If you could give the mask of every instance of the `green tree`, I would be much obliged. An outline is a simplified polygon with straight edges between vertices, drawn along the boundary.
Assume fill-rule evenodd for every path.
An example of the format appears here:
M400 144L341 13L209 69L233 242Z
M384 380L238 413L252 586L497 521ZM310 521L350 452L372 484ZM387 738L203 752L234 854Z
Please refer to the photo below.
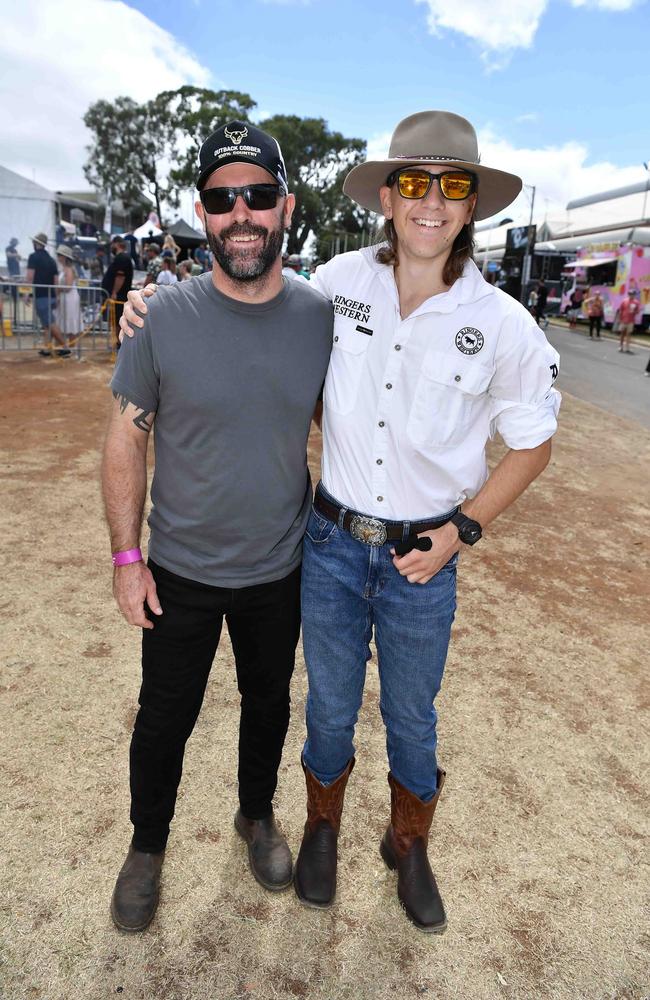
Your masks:
M83 169L86 178L100 193L110 190L113 196L121 199L126 206L138 203L145 192L154 197L159 216L160 212L159 186L156 165L155 136L155 124L148 112L147 106L139 104L128 97L119 97L113 101L99 100L90 106L83 119L93 136L92 144L88 148L89 157Z
M296 195L296 207L288 237L288 253L301 253L310 232L315 234L341 216L352 203L342 193L342 184L347 171L363 159L366 143L361 139L344 137L341 132L330 131L324 119L282 115L276 115L260 123L260 127L267 131L277 139L282 149L287 169L290 190Z
M215 91L187 86L175 91L162 92L150 101L140 104L127 97L120 97L111 102L100 100L90 106L84 117L84 122L91 132L93 137L84 171L87 180L99 191L109 190L127 205L136 203L146 193L155 201L157 214L162 218L162 204L178 209L181 191L194 186L197 171L198 151L202 142L218 125L234 118L248 120L248 113L256 104L248 95L234 91Z
M221 125L233 120L250 121L249 114L256 106L256 102L247 94L236 91L217 91L185 85L178 90L162 92L151 102L160 118L165 124L165 137L170 163L164 199L177 209L181 192L195 186L200 147L207 137Z

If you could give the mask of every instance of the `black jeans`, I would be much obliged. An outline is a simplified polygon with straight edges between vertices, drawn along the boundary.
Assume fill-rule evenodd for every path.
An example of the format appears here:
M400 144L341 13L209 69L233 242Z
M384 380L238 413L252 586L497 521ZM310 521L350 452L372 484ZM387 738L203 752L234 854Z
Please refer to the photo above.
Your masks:
M598 315L599 316L589 316L589 336L592 337L594 333L594 328L596 332L596 336L600 337L601 332L602 316Z
M158 852L165 848L180 783L185 746L198 717L225 615L233 648L241 703L239 738L239 800L243 814L250 819L261 819L270 814L290 712L290 685L300 627L300 568L276 582L237 589L218 588L185 579L149 561L164 615L149 615L155 628L143 631L142 652L143 677L130 752L131 819L134 827L133 846L139 851Z

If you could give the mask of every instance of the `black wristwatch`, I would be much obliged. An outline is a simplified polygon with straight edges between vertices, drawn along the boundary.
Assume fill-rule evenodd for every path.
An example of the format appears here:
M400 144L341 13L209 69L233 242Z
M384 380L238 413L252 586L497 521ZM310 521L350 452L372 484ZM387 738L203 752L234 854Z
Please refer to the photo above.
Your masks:
M480 523L463 514L462 511L459 511L450 518L452 523L457 527L460 541L468 545L473 545L482 538L482 528Z

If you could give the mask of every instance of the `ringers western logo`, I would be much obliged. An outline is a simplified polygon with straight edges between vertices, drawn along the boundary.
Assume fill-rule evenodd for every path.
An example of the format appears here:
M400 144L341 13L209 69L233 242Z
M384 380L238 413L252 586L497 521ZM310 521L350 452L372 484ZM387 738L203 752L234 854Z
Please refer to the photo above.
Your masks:
M342 295L335 295L333 301L335 314L337 313L365 325L369 323L371 312L371 305L347 298ZM369 332L365 330L360 332Z
M484 347L484 339L483 335L479 330L469 327L465 327L458 331L455 338L455 345L464 355L475 355Z
M239 145L242 141L248 134L248 130L245 126L242 130L231 130L226 127L224 131L225 136L232 141L235 145Z

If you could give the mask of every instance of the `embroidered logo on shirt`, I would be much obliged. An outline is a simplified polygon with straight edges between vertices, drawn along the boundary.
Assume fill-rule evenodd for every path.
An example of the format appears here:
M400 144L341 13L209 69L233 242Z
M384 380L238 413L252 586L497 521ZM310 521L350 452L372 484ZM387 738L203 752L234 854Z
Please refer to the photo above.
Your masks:
M469 327L464 327L456 333L455 342L456 347L465 355L473 355L478 353L484 346L484 339L483 335L479 330Z
M371 305L347 298L340 294L338 294L333 297L334 312L341 315L356 321L365 326L369 323L371 312Z

